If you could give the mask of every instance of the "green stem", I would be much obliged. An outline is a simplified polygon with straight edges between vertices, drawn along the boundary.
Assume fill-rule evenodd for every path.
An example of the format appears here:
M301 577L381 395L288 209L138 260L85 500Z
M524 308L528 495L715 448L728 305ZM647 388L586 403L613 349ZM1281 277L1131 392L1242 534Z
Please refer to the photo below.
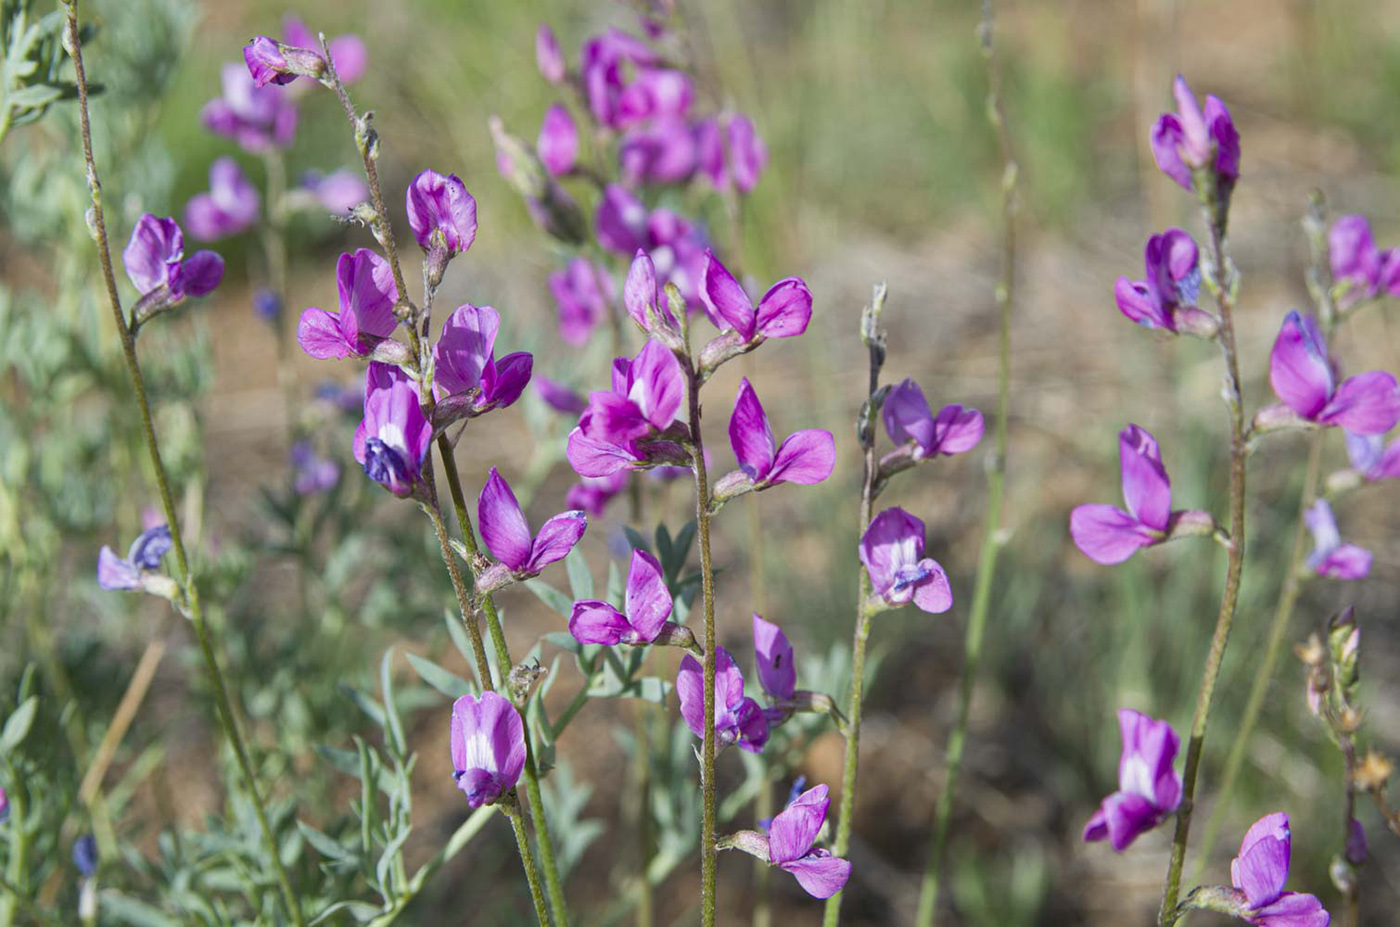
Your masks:
M306 923L274 837L215 654L182 537L172 495L152 421L143 375L137 358L133 330L127 323L117 288L104 219L101 190L93 154L87 89L75 0L67 0L67 48L73 60L79 97L80 124L87 178L92 200L92 222L109 303L120 338L143 426L144 437L169 530L186 612L196 634L226 738L234 752L240 775L255 812L267 854L291 918L300 927Z
M11 779L17 785L9 794L9 840L10 846L6 882L3 886L6 895L0 901L0 925L10 927L14 924L16 911L26 909L29 904L21 890L28 888L28 840L26 803L28 797L11 766Z
M537 918L541 927L548 927L550 921L543 892L541 888L528 836L521 813L517 810L506 810L505 812L511 822L518 848L529 886Z
M999 320L997 424L994 449L988 475L988 498L984 532L964 645L964 672L960 683L958 717L947 742L943 788L937 803L930 853L923 879L915 922L918 927L930 927L934 922L957 782L960 775L976 678L980 664L997 558L1003 542L999 538L1008 446L1011 364L1011 324L1015 276L1016 237L1015 230L1017 166L1010 140L994 43L992 2L985 0L979 37L989 76L989 117L997 131L1003 163L1000 277L994 291Z

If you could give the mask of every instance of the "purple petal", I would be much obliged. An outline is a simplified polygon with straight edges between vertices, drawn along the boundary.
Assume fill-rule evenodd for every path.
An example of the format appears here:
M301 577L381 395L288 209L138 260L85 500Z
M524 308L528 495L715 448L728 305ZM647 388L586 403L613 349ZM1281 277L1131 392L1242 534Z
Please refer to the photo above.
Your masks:
M575 602L569 621L569 631L576 640L584 644L598 644L610 646L619 644L631 634L632 628L627 619L608 603L594 600L582 600Z
M577 126L567 107L555 102L546 113L536 143L537 154L548 170L556 176L568 174L576 165L579 148L579 136Z
M1178 75L1173 82L1173 96L1177 104L1178 116L1182 134L1181 143L1184 157L1191 166L1200 166L1204 164L1210 152L1210 140L1208 124L1193 93L1182 76Z
M1290 407L1306 418L1314 418L1324 409L1334 389L1334 380L1326 344L1312 317L1305 318L1293 310L1286 317L1273 347L1270 359L1270 382L1277 395Z
M606 187L595 214L595 230L599 243L606 249L623 256L633 256L638 249L645 248L648 243L645 236L648 216L646 207L631 193L619 185L611 184Z
M1384 438L1380 435L1360 435L1347 430L1345 434L1345 443L1351 467L1367 475L1382 462L1385 445Z
M535 392L554 410L567 415L578 415L587 407L587 403L577 392L565 385L543 377L534 377Z
M1158 809L1148 800L1138 795L1120 792L1116 792L1103 800L1099 813L1090 822L1084 833L1084 840L1091 841L1107 838L1115 851L1122 852L1139 836L1161 824L1162 817Z
M984 433L985 425L981 411L956 404L943 407L933 421L933 440L928 452L950 456L969 451L979 443Z
M1190 191L1192 187L1192 177L1191 170L1182 159L1179 148L1184 139L1185 135L1181 122L1176 115L1168 113L1160 116L1152 131L1150 140L1154 158L1160 170L1184 189Z
M914 583L912 600L917 607L927 613L938 614L948 611L954 603L948 579L944 570L937 562L927 558L919 562L921 578Z
M681 716L693 734L699 738L704 738L703 675L703 665L694 657L686 653L681 662L676 681L676 688Z
M1371 552L1354 544L1341 544L1320 557L1308 561L1309 565L1319 576L1346 581L1353 581L1364 579L1369 573L1373 558Z
M786 482L802 485L812 485L822 482L830 476L835 466L835 454L834 437L828 432L821 430L802 430L794 433L785 439L779 447L766 481L773 485Z
M1170 482L1162 462L1158 444L1151 434L1138 426L1131 424L1119 434L1123 493L1129 511L1141 524L1158 531L1165 531L1170 514L1171 504Z
M169 266L183 258L183 235L173 218L159 218L149 213L144 213L133 228L131 237L123 253L123 262L129 278L139 292L145 295L168 281Z
M710 251L706 249L701 299L713 323L722 330L735 329L746 342L754 337L756 326L756 314L749 297L735 278Z
M127 557L127 562L139 569L156 569L173 544L172 535L168 525L162 523L142 532L131 545Z
M748 379L744 377L741 382L728 428L732 448L741 468L756 482L765 479L774 466L776 443L766 414Z
M771 863L780 865L800 859L810 851L825 821L830 801L827 786L818 785L799 796L785 809L774 817L769 828L769 854Z
M1325 554L1337 548L1341 541L1334 514L1329 503L1324 499L1319 498L1304 513L1304 521L1314 537L1316 551Z
M624 284L623 295L624 305L628 313L645 332L650 330L647 313L649 307L660 316L657 282L654 262L644 251L638 250L635 255Z
M807 328L812 314L812 295L806 283L798 277L790 277L775 283L762 297L756 310L756 327L759 334L769 338L793 337L803 334Z
M568 436L566 455L572 467L581 477L590 478L607 477L620 471L634 467L640 460L629 447L589 437L579 428L574 428Z
M925 453L934 446L933 414L921 388L913 379L906 378L890 390L883 405L882 416L887 433L894 444L901 445L913 439Z
M406 205L410 227L416 240L425 251L430 250L433 232L441 232L448 251L454 254L466 251L473 243L477 230L476 201L455 174L445 176L426 169L416 176L409 186L406 195Z
M547 24L542 24L537 31L536 40L536 57L538 69L543 77L551 83L558 83L564 80L567 69L556 36Z
M444 323L440 337L433 349L435 368L435 382L450 395L480 386L482 373L492 355L499 327L499 314L490 306L477 307L470 304L464 304L454 311Z
M318 308L308 308L302 314L298 323L297 336L298 342L306 354L316 359L338 359L352 356L357 353L356 348L350 344L341 330L338 317Z
M884 596L895 584L896 572L902 567L913 566L923 558L925 527L922 521L901 508L893 507L876 516L862 538L859 551L861 561L869 571L875 593Z
M1274 902L1251 914L1250 922L1263 927L1327 927L1330 923L1330 915L1323 907L1319 899L1309 894L1285 892Z
M1287 880L1290 853L1291 835L1288 814L1274 813L1257 820L1248 830L1242 841L1238 856L1231 864L1232 885L1244 892L1251 906L1257 908L1270 903L1279 897Z
M793 648L786 636L776 624L767 621L755 612L753 616L753 635L759 680L764 690L776 698L791 699L795 689L796 671Z
M630 366L628 397L652 426L661 432L669 427L675 419L683 400L684 380L679 362L674 354L658 341L649 340Z
M806 857L783 864L781 868L795 876L801 887L810 895L819 899L826 899L843 890L849 878L851 870L851 863L844 859L832 856L821 850L821 855L814 853Z
M528 523L510 487L493 466L478 499L478 520L483 542L494 557L516 571L524 569L531 560L532 538Z
M1374 241L1368 220L1363 215L1347 215L1339 218L1333 225L1328 235L1329 255L1333 276L1338 279L1353 279L1370 283L1379 270L1380 255Z
M347 170L339 170L318 179L310 188L320 205L333 215L344 218L358 205L369 199L369 191L365 182L359 175Z
M1316 420L1324 424L1334 424L1361 435L1376 435L1386 433L1400 421L1400 386L1392 374L1382 371L1373 371L1349 378L1342 383L1331 398L1316 416Z
M588 407L580 419L580 426L589 437L615 444L630 442L649 433L651 427L638 405L626 396L612 391L595 391L590 395Z
M1070 533L1075 545L1088 557L1101 565L1112 565L1126 561L1140 548L1156 543L1161 540L1130 514L1110 505L1100 504L1090 504L1077 507L1071 512Z
M1115 285L1114 293L1116 302L1120 310L1126 317L1148 329L1176 330L1174 321L1159 305L1146 283L1130 281L1127 277L1119 277Z
M1174 768L1174 761L1179 749L1179 738L1168 722L1155 719L1130 709L1121 709L1118 715L1123 748L1119 766L1119 784L1121 792L1138 795L1149 800L1163 814L1175 811L1180 802L1182 783Z
M457 699L453 706L450 746L454 769L460 774L478 771L489 773L495 781L493 798L516 784L523 769L525 757L525 746L523 724L517 711L509 701L495 692L482 692L479 701L475 696L465 695Z
M486 404L493 404L498 408L506 408L517 401L530 381L533 368L533 356L528 352L517 352L506 356L498 362L489 363L483 377L481 400Z
M217 288L223 277L225 265L222 257L212 251L201 250L182 262L172 271L171 280L172 294L180 298L188 297L195 298L205 296Z
M649 642L654 640L672 611L672 598L664 582L661 566L654 556L644 550L634 549L627 582L625 605L627 620L641 640Z
M97 567L97 580L100 587L109 591L138 589L141 585L140 571L132 564L122 559L108 546L104 545L99 552Z
M742 114L736 114L729 119L729 153L736 187L742 192L748 193L756 185L760 175L767 163L768 153L763 141L750 120Z
M340 326L350 344L359 342L361 334L387 338L392 335L397 325L393 310L398 297L390 265L376 252L361 248L350 254L342 254L337 263L337 282L340 310Z
M1204 115L1209 127L1210 135L1217 148L1215 168L1217 175L1217 183L1223 193L1227 195L1238 178L1241 152L1238 132L1228 111L1223 102L1213 95L1208 95Z
M530 556L526 568L527 572L538 572L546 566L564 558L577 543L588 528L585 512L575 510L562 513L547 520L534 540Z

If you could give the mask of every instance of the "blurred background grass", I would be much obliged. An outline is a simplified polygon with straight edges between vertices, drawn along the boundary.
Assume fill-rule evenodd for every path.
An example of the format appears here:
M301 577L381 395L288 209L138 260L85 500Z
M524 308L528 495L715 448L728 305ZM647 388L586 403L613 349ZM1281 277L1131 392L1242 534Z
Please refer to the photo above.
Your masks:
M959 924L1144 924L1155 909L1168 836L1158 831L1122 857L1078 841L1083 821L1115 781L1118 736L1112 710L1132 706L1187 727L1224 567L1210 544L1170 546L1112 570L1091 565L1067 542L1067 510L1079 502L1117 500L1116 431L1133 420L1159 436L1179 505L1223 510L1226 490L1217 358L1207 346L1157 341L1126 323L1112 305L1113 279L1139 275L1145 237L1171 223L1196 231L1193 203L1153 168L1145 139L1176 72L1229 103L1243 135L1244 171L1232 216L1233 253L1245 279L1239 326L1251 401L1266 402L1265 358L1283 311L1306 304L1301 216L1309 190L1322 188L1335 211L1366 211L1384 245L1399 235L1400 2L1347 0L1021 2L998 4L1011 126L1023 171L1023 234L1016 305L1008 527L952 843L951 903ZM874 280L889 280L890 378L917 377L933 400L992 407L996 386L991 288L999 167L984 113L985 76L974 38L977 3L825 0L684 2L709 82L754 119L770 148L770 167L744 213L745 268L762 282L796 273L813 285L817 311L807 337L756 354L749 370L779 429L829 427L844 451L833 480L818 488L763 496L764 547L751 551L741 511L720 520L722 637L742 650L753 599L747 558L761 558L766 610L808 652L847 640L854 606L857 459L848 438L864 380L857 316ZM459 173L478 200L481 232L471 252L448 272L447 297L497 306L505 319L503 343L537 351L537 371L588 387L598 364L560 348L544 278L557 260L495 168L485 119L493 113L530 138L552 95L534 70L533 30L548 20L567 50L606 24L633 25L625 7L601 2L303 1L295 11L325 33L356 32L368 39L372 68L353 96L376 113L391 204L420 168ZM901 923L911 916L961 665L962 627L981 527L984 451L922 469L886 496L929 522L931 552L950 569L958 602L949 616L883 615L873 638L885 661L870 697L848 912L851 923ZM221 291L181 324L212 358L197 411L207 442L197 480L207 490L204 535L258 537L257 488L282 472L286 444L273 338L248 307L260 257L250 239L221 244L232 273ZM1258 814L1284 808L1294 814L1294 886L1333 899L1325 874L1340 812L1340 758L1302 702L1303 671L1285 658L1207 881L1224 881L1236 838ZM123 234L140 210L177 215L230 144L199 127L198 108L218 92L218 70L254 33L277 33L285 4L227 0L190 8L192 40L150 125L129 127L139 153L120 199ZM275 557L260 554L225 611L236 676L301 664L333 665L351 681L371 679L381 650L396 643L441 654L440 589L355 596L312 637L267 620L286 577ZM69 521L46 582L75 581L78 593L38 599L91 711L102 716L151 627L180 638L183 629L90 616L93 551L116 538L106 517L133 524L145 493L137 464L105 464L128 477L129 498L84 500L56 473L37 490L52 507L94 505L107 515ZM1384 486L1339 506L1344 534L1377 554L1371 578L1360 585L1309 584L1289 639L1300 639L1337 605L1354 601L1364 628L1367 719L1382 746L1399 744L1400 509ZM1272 614L1301 484L1302 442L1284 437L1255 456L1247 586L1202 768L1205 811ZM209 749L204 719L187 711L183 670L168 666L132 741L171 740L166 782L199 763ZM617 818L621 760L607 732L628 714L593 705L561 747L579 780L595 784L589 815ZM331 300L333 256L369 237L309 223L297 229L286 325L302 307ZM421 840L449 831L464 809L439 770L446 739L435 714L418 725ZM357 502L366 519L404 529L345 568L344 585L434 552L401 507L367 496ZM341 115L326 98L305 103L290 172L355 163ZM46 234L21 211L5 216L0 247L8 284L56 291L63 269L36 255ZM509 843L499 833L462 857L418 922L461 916L462 893L488 870L512 875ZM1391 304L1358 319L1336 346L1349 369L1400 368ZM524 472L535 440L511 413L490 424L512 437L458 450L469 490L498 462L507 474ZM1390 923L1400 896L1400 855L1368 812L1375 860L1362 877L1367 923ZM628 837L614 829L595 844L571 886L586 912L609 897L608 859ZM154 817L196 821L218 797L193 782L152 800ZM507 598L513 644L559 625L525 592ZM753 901L747 865L723 860L725 923L738 923ZM814 742L802 766L813 781L839 782L840 742L833 735ZM139 31L147 0L102 5L102 28ZM684 915L694 874L685 866L658 897L662 914ZM558 467L536 492L534 521L559 509L569 476ZM727 369L711 388L715 431L739 373ZM589 558L600 565L619 510L590 531ZM779 887L782 915L814 920L816 906ZM11 620L0 673L16 672L24 646ZM300 385L351 372L298 359ZM248 706L266 738L286 706ZM683 492L661 501L677 525L685 517ZM12 183L27 177L12 144L5 153Z

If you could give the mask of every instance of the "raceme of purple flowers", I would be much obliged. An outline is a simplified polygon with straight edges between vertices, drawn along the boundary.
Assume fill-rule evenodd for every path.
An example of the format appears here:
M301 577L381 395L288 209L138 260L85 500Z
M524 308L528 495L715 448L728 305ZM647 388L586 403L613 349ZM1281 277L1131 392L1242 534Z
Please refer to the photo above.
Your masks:
M1166 538L1171 511L1171 488L1157 442L1149 432L1135 425L1129 425L1119 436L1123 494L1128 510L1105 504L1080 505L1071 512L1070 532L1076 546L1088 557L1098 563L1108 565L1120 563L1132 556L1139 548L1158 543Z
M575 601L569 623L569 631L579 643L610 645L622 643L635 645L649 643L655 640L672 612L672 598L665 584L660 563L647 551L636 549L632 554L625 594L625 608L622 613L606 602L595 600Z
M1175 770L1174 763L1179 747L1179 738L1169 724L1129 709L1121 709L1118 714L1123 747L1119 765L1119 789L1106 798L1083 830L1084 841L1108 840L1115 851L1123 851L1140 835L1156 827L1177 809L1182 797L1182 778Z
M1328 236L1328 248L1332 274L1336 282L1345 284L1348 288L1341 301L1345 305L1350 305L1362 299L1375 297L1383 291L1395 296L1400 296L1400 249L1381 250L1376 246L1368 220L1363 215L1347 215L1339 218L1333 225Z
M715 736L719 745L737 744L741 748L752 753L760 753L769 738L769 723L764 711L754 699L744 694L744 676L726 649L716 647L716 662L714 710ZM682 659L676 681L676 688L682 717L694 735L704 739L704 674L702 665L695 657L688 654Z
M1290 869L1291 835L1288 814L1274 813L1261 818L1250 827L1242 842L1238 856L1231 862L1231 881L1234 888L1244 896L1244 910L1241 916L1249 923L1263 927L1327 927L1331 917L1314 895L1284 891Z
M1193 190L1193 171L1207 169L1213 174L1215 187L1222 199L1227 199L1240 173L1240 142L1238 133L1226 107L1217 97L1209 94L1203 111L1183 77L1177 76L1173 86L1173 93L1177 106L1177 113L1165 113L1160 116L1151 134L1151 147L1158 166L1166 175L1188 191Z
M364 417L354 435L353 454L368 476L398 496L410 496L420 479L423 461L432 439L432 428L422 412L417 386L403 369L386 363L371 362L366 373L366 391L363 405Z
M224 269L223 258L211 251L201 250L185 258L183 233L174 218L160 218L146 212L138 220L123 254L123 263L129 278L141 295L141 303L137 311L140 316L143 307L150 309L174 307L187 299L206 295L214 290L222 280Z
M144 531L134 540L125 558L121 558L108 546L104 545L99 552L97 568L98 585L105 590L135 590L144 588L143 578L146 574L159 568L161 561L172 546L171 533L167 525L162 524Z
M943 613L951 608L953 599L946 573L937 562L924 556L925 528L923 521L899 507L884 510L874 518L861 540L859 551L861 561L868 570L875 595L892 607L912 603L926 613Z
M1360 436L1382 434L1400 422L1400 386L1393 375L1384 371L1373 371L1348 378L1339 384L1335 362L1329 354L1327 343L1315 319L1293 311L1287 315L1274 344L1270 359L1270 381L1275 392L1293 412L1307 420L1323 426L1338 425Z
M464 793L471 808L494 804L517 783L524 768L526 749L522 719L508 699L488 690L477 697L469 694L459 697L453 704L450 731L450 751L457 787Z

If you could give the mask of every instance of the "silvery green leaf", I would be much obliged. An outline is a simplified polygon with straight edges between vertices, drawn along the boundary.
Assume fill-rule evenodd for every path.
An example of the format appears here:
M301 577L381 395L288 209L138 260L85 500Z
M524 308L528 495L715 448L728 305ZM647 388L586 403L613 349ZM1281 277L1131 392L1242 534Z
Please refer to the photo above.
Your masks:
M405 654L411 666L423 681L447 697L454 700L459 697L474 692L474 687L465 680L448 670L425 658L409 652Z
M0 754L8 754L17 749L29 733L37 712L38 696L30 696L6 719L3 729L0 733Z

